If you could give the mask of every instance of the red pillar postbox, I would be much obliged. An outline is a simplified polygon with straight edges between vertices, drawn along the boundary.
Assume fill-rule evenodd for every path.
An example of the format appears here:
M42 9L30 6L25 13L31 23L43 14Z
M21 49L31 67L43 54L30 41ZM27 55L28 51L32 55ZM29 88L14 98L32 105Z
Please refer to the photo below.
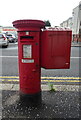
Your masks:
M18 20L13 22L13 26L18 29L18 50L19 68L20 87L20 97L23 101L24 103L26 99L27 104L31 105L31 104L35 105L35 103L41 103L41 67L45 68L46 69L69 69L70 65L70 55L71 47L72 31L68 29L60 29L56 28L50 29L43 29L43 31L41 31L41 28L45 28L45 24L43 21L37 20Z
M21 96L25 97L27 102L31 103L32 101L32 103L37 102L42 102L40 101L41 99L41 86L40 84L41 72L40 53L40 42L41 28L44 28L45 27L45 23L43 21L37 20L18 20L13 22L13 26L18 29L18 53L19 69L20 86L20 92Z

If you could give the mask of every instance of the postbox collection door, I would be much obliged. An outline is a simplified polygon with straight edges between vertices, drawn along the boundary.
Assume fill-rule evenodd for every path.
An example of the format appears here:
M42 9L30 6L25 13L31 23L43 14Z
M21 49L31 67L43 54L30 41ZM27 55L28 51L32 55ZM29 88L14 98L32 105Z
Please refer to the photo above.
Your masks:
M46 30L42 32L41 39L41 67L45 68L46 69L69 69L70 65L70 57L71 43L71 39L72 33L71 31L67 31L63 30L65 31L55 30L55 31L53 30L49 31L51 30Z
M39 41L40 37L40 32L20 32L18 33L19 39L18 43L19 47L18 45L19 50L18 48L19 58L19 67L20 83L20 91L22 91L24 93L29 94L33 94L37 92L40 92L41 91L40 82L40 76L41 72L40 67L41 69L40 64L40 39Z

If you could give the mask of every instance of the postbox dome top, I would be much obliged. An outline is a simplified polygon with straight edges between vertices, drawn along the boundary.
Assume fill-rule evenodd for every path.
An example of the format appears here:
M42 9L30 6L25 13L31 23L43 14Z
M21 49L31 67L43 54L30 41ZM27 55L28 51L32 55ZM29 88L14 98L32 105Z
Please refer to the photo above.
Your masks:
M45 26L45 22L44 22L40 20L36 20L26 19L24 20L17 20L12 22L14 23L12 23L14 27L18 29L24 27L33 27L44 28Z

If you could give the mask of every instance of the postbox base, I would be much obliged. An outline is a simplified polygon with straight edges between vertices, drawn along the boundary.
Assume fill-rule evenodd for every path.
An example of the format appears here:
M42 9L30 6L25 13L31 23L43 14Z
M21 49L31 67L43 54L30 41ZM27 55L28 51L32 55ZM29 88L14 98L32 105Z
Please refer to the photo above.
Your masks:
M31 94L25 94L21 92L20 93L20 101L22 105L29 106L29 107L36 106L40 106L42 102L41 92L34 94L29 95Z

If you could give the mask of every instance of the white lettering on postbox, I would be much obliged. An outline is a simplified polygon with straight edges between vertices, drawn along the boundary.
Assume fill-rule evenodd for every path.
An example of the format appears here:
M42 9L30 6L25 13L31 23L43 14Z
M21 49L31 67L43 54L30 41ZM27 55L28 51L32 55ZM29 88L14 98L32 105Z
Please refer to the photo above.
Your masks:
M22 63L34 63L34 59L28 60L26 59L22 59Z

